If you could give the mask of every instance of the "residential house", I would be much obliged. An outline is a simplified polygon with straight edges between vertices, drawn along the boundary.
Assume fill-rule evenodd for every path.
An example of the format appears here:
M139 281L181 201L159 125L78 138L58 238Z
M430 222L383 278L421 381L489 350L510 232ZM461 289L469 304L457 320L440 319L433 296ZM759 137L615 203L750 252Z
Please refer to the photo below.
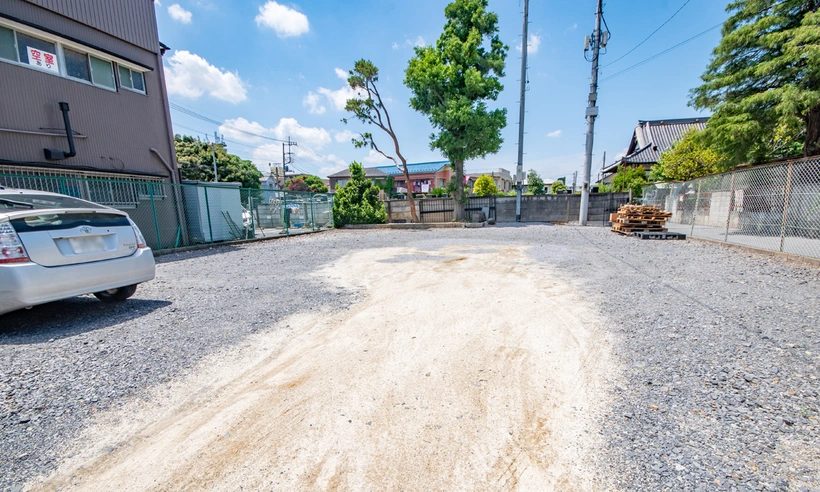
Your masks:
M703 130L708 122L708 118L694 118L648 121L640 121L635 128L625 156L603 169L601 182L610 184L614 175L621 165L634 167L641 166L648 172L651 167L659 161L661 154L670 149L674 144L683 139L684 135L692 129Z
M497 170L490 173L483 173L490 176L493 180L498 190L505 193L514 190L514 180L511 174L508 170L501 168Z
M409 188L406 183L403 171L394 165L376 167L375 169L381 172L386 176L392 176L394 180L395 188L398 193L406 193L409 189L415 194L421 194L430 192L434 188L439 187L444 188L450 180L453 174L449 161L437 161L431 162L407 164L407 168L411 182Z
M329 192L335 192L337 187L342 187L349 181L351 176L348 168L335 173L328 176L329 186ZM362 169L365 171L365 177L371 180L383 180L387 178L388 174L375 167L367 167Z
M169 107L163 72L162 57L167 48L159 42L154 0L2 0L0 7L0 101L0 174L17 174L67 178L76 177L115 178L125 185L114 193L127 194L129 181L179 182Z

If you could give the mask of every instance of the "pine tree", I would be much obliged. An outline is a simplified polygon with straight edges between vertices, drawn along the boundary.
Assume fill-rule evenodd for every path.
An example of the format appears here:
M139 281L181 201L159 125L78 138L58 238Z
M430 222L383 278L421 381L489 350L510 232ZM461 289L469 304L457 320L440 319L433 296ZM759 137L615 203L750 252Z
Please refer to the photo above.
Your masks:
M714 50L712 60L702 78L704 84L693 90L691 104L698 109L710 109L714 112L704 137L709 145L728 156L734 163L755 162L792 155L802 146L802 153L807 156L820 154L820 17L818 0L735 0L727 7L730 17L723 27L721 44Z

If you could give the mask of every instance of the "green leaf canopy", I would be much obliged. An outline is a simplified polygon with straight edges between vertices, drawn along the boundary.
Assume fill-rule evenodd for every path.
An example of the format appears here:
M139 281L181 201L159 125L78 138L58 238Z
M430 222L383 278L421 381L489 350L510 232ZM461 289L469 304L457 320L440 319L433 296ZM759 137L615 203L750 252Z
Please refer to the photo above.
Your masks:
M733 163L758 162L801 153L808 156L820 154L820 15L817 11L820 4L817 0L735 0L727 7L730 17L723 26L723 36L702 79L703 84L691 92L691 104L698 109L709 109L714 112L704 136L708 145L729 157Z

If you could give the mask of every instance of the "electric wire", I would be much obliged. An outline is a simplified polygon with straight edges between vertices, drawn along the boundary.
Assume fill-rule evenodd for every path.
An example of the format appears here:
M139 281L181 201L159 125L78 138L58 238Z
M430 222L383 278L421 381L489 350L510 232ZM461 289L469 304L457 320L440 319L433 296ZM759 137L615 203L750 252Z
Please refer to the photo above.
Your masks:
M714 30L722 26L723 22L718 24L669 48L620 71L613 74L602 79L600 82L604 82L610 80L633 70L670 52Z
M170 104L170 108L176 111L212 124L233 130L245 134L259 138L279 142L288 142L285 140L279 139L258 134L241 129L213 119L189 109L172 102Z
M641 46L651 38L658 32L678 15L678 13L682 11L684 7L689 4L692 0L687 0L675 13L637 45L631 49L626 53L620 57L609 63L600 68L604 68L618 62L633 52Z

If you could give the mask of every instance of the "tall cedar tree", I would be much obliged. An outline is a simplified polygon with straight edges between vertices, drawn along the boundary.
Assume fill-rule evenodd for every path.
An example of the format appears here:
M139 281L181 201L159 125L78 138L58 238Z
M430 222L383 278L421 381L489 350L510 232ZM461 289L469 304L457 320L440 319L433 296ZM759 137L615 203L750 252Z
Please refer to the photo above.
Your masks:
M371 61L362 59L354 63L354 69L349 72L348 84L352 89L356 90L359 97L347 100L345 109L353 114L356 119L369 125L374 125L388 135L392 140L394 148L395 157L383 151L376 143L372 134L368 132L361 133L358 138L353 138L352 142L356 148L366 147L374 150L394 163L399 170L403 172L408 192L407 197L413 222L419 222L415 207L415 202L412 191L412 186L406 160L401 152L399 142L392 125L391 119L376 85L379 78L379 70ZM347 123L347 119L343 119L343 123Z
M802 142L802 153L807 156L820 154L820 17L818 0L735 0L727 7L730 17L723 26L721 44L714 50L712 60L702 78L704 84L692 91L690 104L699 109L711 109L714 113L708 124L704 137L709 145L728 156L734 164L763 161L771 158L786 157Z
M497 152L503 142L501 131L506 125L506 109L488 110L487 101L495 101L503 88L499 78L504 76L505 61L509 47L503 44L498 34L498 18L495 13L487 11L488 0L455 0L445 8L446 25L435 46L417 47L406 71L405 84L413 94L410 103L412 108L426 115L436 132L430 136L430 148L439 150L451 163L455 171L454 184L455 220L463 220L465 200L464 185L464 161Z

